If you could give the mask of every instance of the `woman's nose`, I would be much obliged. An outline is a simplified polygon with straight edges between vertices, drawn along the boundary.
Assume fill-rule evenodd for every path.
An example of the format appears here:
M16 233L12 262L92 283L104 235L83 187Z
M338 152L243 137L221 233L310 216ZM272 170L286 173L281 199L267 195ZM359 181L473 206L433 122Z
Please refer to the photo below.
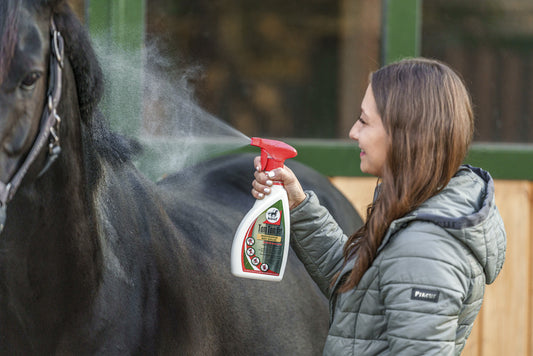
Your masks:
M359 120L357 120L352 127L349 132L349 138L353 140L358 141L359 137L359 131L358 124Z

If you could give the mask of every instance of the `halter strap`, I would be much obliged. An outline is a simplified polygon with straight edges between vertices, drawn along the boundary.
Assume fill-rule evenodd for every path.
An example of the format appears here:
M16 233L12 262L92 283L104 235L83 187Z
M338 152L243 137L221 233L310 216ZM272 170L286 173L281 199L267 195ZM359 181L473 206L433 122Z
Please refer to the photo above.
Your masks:
M39 178L50 166L58 156L61 150L59 139L59 127L62 120L57 113L57 107L61 98L62 80L62 71L64 60L64 42L63 38L58 30L52 17L50 23L51 46L50 53L49 76L49 82L47 94L47 104L42 113L40 124L40 131L32 147L23 163L8 183L0 182L0 231L2 230L5 222L6 210L7 203L12 199L20 185L29 168L36 158L47 141L49 150L46 163L38 176Z

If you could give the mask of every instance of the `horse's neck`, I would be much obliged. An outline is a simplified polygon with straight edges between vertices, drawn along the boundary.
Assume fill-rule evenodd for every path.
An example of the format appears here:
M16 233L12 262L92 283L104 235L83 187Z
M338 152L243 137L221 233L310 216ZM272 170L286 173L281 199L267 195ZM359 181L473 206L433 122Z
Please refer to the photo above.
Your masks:
M7 227L2 235L3 258L1 265L2 281L0 301L3 324L5 328L13 330L13 335L6 334L6 339L28 338L37 342L41 346L54 340L67 323L72 323L71 319L81 316L90 305L99 281L100 263L99 243L96 234L95 215L84 175L84 166L80 150L74 151L77 144L65 140L61 156L42 177L32 183L24 184L8 207Z

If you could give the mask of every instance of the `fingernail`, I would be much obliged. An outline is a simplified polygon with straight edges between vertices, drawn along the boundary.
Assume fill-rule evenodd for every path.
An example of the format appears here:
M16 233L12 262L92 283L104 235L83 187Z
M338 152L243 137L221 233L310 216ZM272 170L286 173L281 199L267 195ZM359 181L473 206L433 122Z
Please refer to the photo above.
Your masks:
M276 174L272 171L269 171L267 174L269 178L273 178L275 175Z
M273 184L274 183L270 180L267 180L266 183L268 186L272 186Z
M264 196L264 194L262 193L258 193L258 197L261 198L265 197Z
M260 171L261 169L261 167L259 166L257 166L255 167L256 171Z
M269 194L270 192L270 188L264 188L264 192L265 194Z

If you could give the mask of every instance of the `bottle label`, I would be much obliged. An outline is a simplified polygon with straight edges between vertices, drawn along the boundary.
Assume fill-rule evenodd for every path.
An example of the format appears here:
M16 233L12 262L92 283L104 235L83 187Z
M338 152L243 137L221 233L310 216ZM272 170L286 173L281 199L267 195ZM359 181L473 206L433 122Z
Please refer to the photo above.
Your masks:
M242 256L242 267L244 272L257 273L277 276L280 272L281 268L284 249L285 237L285 231L284 218L282 208L282 201L278 200L258 216L256 220L252 223L247 232L246 237L243 243Z

